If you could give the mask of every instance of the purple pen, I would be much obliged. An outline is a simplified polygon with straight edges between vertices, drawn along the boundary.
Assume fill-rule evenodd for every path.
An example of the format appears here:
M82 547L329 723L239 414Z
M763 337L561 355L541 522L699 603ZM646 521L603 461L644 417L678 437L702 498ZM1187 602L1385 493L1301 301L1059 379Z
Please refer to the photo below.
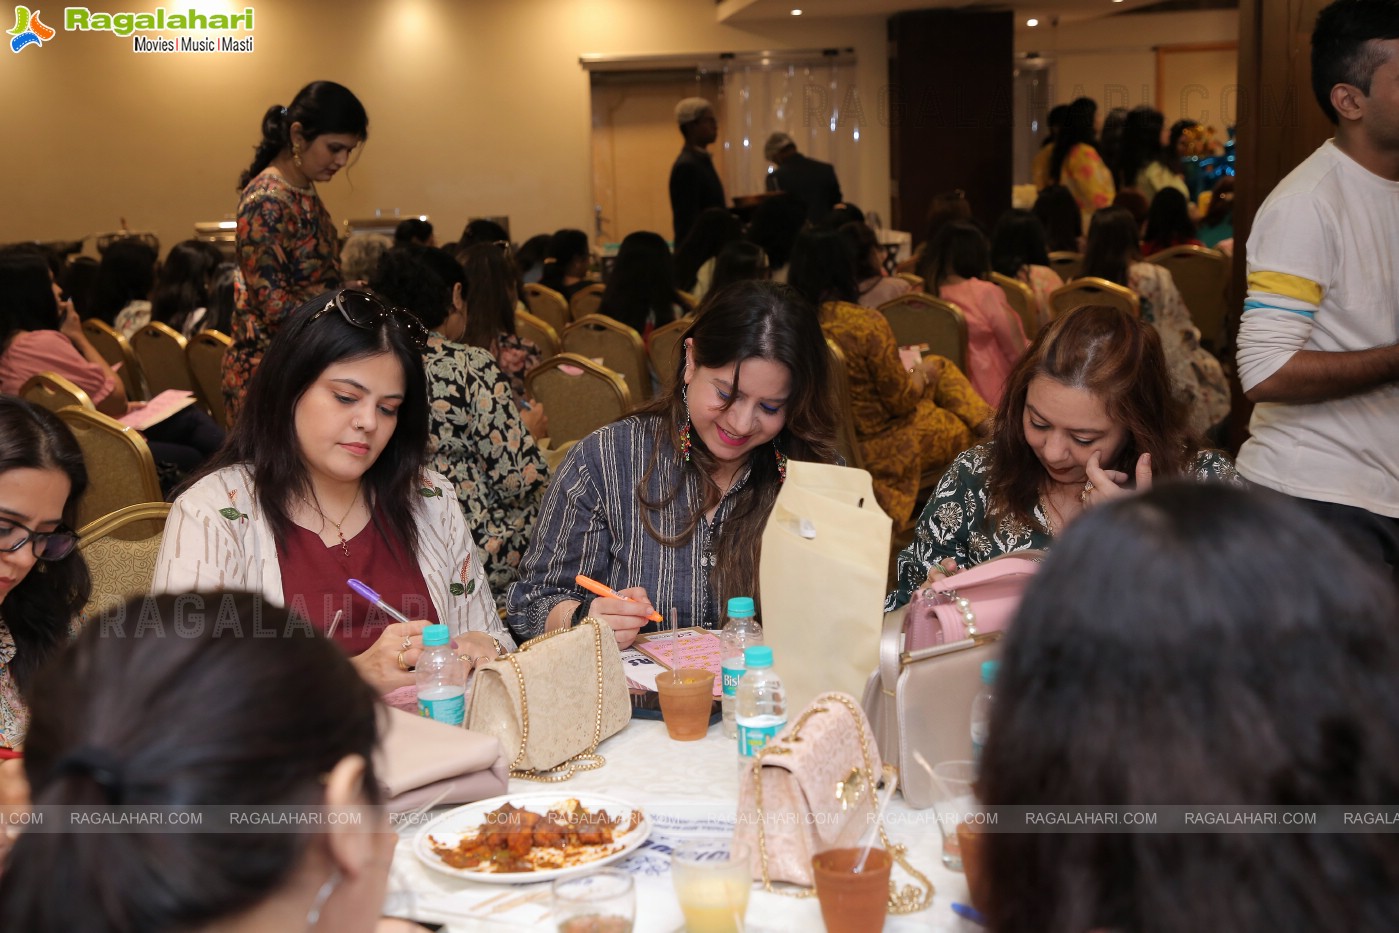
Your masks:
M350 588L359 595L379 608L388 616L398 622L409 623L410 619L384 601L379 594L365 583L357 579L349 579L347 582Z
M971 906L955 902L950 905L954 913L967 920L978 925L987 926L987 918Z

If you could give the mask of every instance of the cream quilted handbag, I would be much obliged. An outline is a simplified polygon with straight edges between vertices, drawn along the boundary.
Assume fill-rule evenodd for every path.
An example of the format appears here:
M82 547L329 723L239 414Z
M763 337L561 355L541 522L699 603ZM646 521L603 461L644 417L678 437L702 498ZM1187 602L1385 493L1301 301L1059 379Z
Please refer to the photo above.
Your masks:
M497 737L505 751L512 777L544 781L565 781L577 771L598 769L605 760L595 752L601 741L624 728L631 718L631 706L620 654L610 627L596 618L588 618L574 628L548 633L527 642L516 651L477 669L466 721L467 729Z
M810 897L813 892L812 856L828 848L854 846L877 812L876 775L891 779L895 769L884 769L868 722L854 698L838 691L819 694L791 725L760 751L740 780L737 837L748 844L754 859L753 876L763 882L765 890ZM932 883L907 862L903 846L892 846L881 825L878 830L881 845L922 887L910 885L900 888L890 881L890 912L909 913L927 908L932 896ZM808 889L794 892L772 887L775 882L784 882Z

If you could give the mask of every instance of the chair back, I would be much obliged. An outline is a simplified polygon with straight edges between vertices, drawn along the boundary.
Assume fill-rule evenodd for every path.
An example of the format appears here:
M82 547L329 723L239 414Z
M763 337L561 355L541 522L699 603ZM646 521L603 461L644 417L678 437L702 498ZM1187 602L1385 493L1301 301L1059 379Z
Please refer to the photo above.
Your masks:
M1201 335L1202 343L1217 351L1225 346L1226 339L1226 323L1232 304L1228 294L1230 282L1230 262L1222 252L1193 245L1181 245L1161 251L1148 257L1146 261L1162 266L1169 271Z
M531 314L545 322L558 333L569 323L569 304L562 294L548 287L535 283L526 283L524 287L524 301Z
M579 440L593 431L624 416L630 411L632 396L624 380L615 372L575 353L562 352L540 363L525 376L528 394L543 404L548 418L550 447L561 448L566 442Z
M651 381L646 353L640 335L629 326L609 316L590 313L568 325L563 332L560 348L563 352L573 353L596 361L600 359L602 364L623 377L633 399L643 400L651 398Z
M899 346L919 346L924 354L935 353L951 359L962 371L966 372L968 348L968 333L964 313L954 304L924 293L908 293L879 306L878 310L888 321Z
M595 283L581 289L574 294L570 301L570 316L573 321L578 321L587 316L596 314L601 306L605 285L601 283Z
M1010 306L1020 318L1026 337L1033 340L1039 330L1038 310L1033 291L1027 284L1016 279L997 272L991 272L991 281L1002 289Z
M78 527L130 505L162 501L162 494L154 461L144 438L134 429L97 412L70 406L56 413L72 431L82 452L90 479L88 487L78 504Z
M122 606L127 600L150 592L164 528L171 506L163 501L128 506L101 517L80 528L78 546L89 568L93 581L92 593L83 611L90 620Z
M912 285L913 291L923 291L925 287L925 281L923 277L911 272L896 272L894 276Z
M28 379L21 389L20 396L26 400L52 411L56 412L65 407L75 406L96 412L95 406L86 392L63 376L52 372L40 372Z
M652 333L647 352L651 368L656 375L662 391L668 391L673 384L678 368L684 334L694 322L692 318L681 318L655 329Z
M148 400L149 395L139 361L126 337L101 320L89 319L82 322L84 333L97 351L110 366L116 368L129 400Z
M195 391L195 384L189 370L186 355L187 340L180 334L162 322L150 322L131 337L130 343L145 375L148 387L153 397L166 390Z
M1140 304L1138 296L1128 288L1098 277L1084 277L1073 281L1051 292L1049 298L1051 318L1056 318L1076 308L1091 305L1106 305L1118 308L1135 317L1140 317Z
M1049 265L1060 277L1064 282L1068 282L1081 274L1084 255L1078 252L1064 251L1053 251L1048 254Z
M549 323L531 313L517 310L515 316L516 332L520 338L531 341L539 348L542 360L555 355L560 350L560 339L558 331Z
M696 296L689 292L681 290L677 290L676 295L678 302L682 307L684 316L692 315L697 309L701 302Z
M826 342L830 352L830 371L829 390L833 395L833 407L836 414L836 447L848 467L865 469L858 442L858 436L851 403L847 365L844 353L833 339L827 338Z
M225 352L232 342L230 337L216 330L202 330L193 335L188 342L185 349L187 366L192 377L194 390L217 424L223 426L227 424L222 384L222 362Z

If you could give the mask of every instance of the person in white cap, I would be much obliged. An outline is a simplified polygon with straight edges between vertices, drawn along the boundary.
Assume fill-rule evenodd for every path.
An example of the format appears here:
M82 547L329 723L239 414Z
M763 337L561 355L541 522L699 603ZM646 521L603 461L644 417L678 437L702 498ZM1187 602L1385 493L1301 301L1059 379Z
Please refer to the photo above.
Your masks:
M675 108L675 117L686 144L672 166L669 188L673 216L674 244L679 247L699 214L709 207L725 207L725 197L722 183L705 148L717 140L718 126L712 104L704 98L692 97L680 101Z
M797 195L806 203L808 220L814 223L822 222L836 205L842 202L842 193L834 167L828 163L806 157L799 152L795 142L789 134L780 131L771 133L764 147L764 156L777 167L767 175L766 190L787 192Z

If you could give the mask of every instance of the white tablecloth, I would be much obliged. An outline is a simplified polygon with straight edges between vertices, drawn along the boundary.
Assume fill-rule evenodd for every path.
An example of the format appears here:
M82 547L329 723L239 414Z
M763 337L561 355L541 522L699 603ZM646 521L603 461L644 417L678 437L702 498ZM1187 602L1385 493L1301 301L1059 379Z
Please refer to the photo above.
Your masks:
M557 790L561 799L580 791L606 794L642 806L655 820L673 816L683 819L711 818L732 821L736 813L738 770L735 742L724 737L720 725L712 725L706 738L695 742L670 741L661 722L635 719L622 732L601 744L606 766L558 784L511 780L512 794ZM490 885L458 880L423 867L411 849L418 827L402 827L391 886L407 897L390 897L390 912L402 916L411 908L419 919L447 922L449 931L548 929L548 885ZM965 877L942 867L940 836L930 811L911 811L897 795L886 818L891 839L908 846L911 861L932 880L936 890L930 908L915 914L887 918L885 931L940 931L964 933L980 929L955 916L949 904L968 901ZM749 931L822 930L819 907L814 898L798 900L754 888L746 918ZM637 869L637 933L672 933L683 929L683 920L668 875L648 876Z

